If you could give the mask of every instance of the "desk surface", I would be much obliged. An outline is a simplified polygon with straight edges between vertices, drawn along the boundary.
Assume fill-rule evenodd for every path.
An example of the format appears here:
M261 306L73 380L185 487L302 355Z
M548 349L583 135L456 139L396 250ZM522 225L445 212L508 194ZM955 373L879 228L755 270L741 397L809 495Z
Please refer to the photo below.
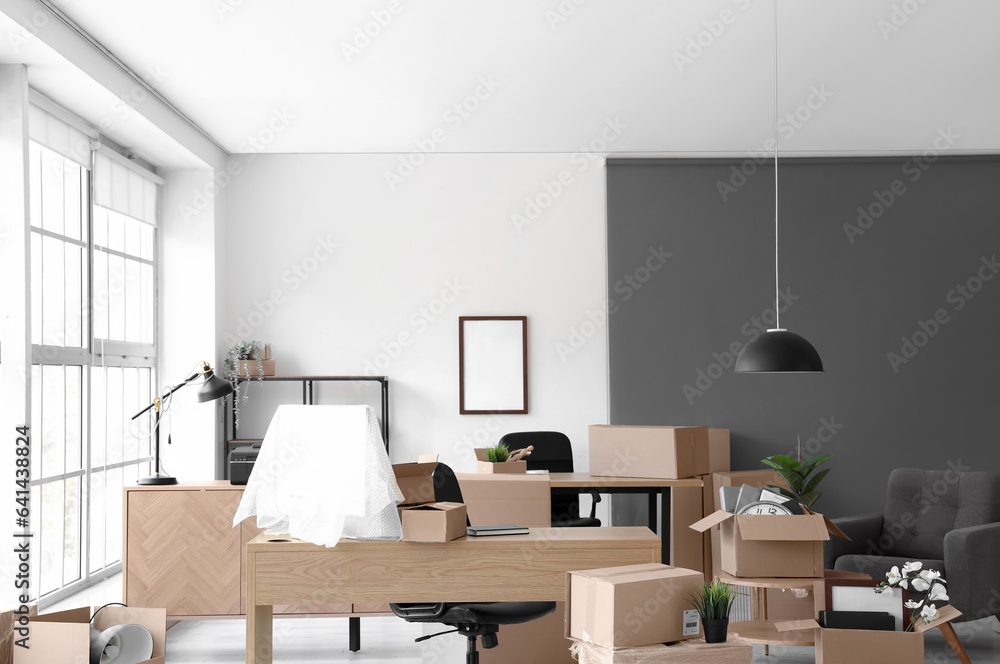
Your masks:
M596 476L585 473L549 473L551 487L556 488L599 488L603 487L614 488L680 487L703 487L703 481L697 478L675 479Z

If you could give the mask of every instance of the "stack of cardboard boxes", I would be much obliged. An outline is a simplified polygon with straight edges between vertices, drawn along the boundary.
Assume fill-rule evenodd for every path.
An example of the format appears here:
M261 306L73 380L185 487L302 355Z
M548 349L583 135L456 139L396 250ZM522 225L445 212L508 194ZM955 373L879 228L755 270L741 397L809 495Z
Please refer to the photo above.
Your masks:
M466 536L467 511L466 504L460 503L435 501L435 489L432 475L437 467L438 455L422 455L416 463L394 464L393 470L403 501L398 508L402 527L402 540L413 542L446 542Z

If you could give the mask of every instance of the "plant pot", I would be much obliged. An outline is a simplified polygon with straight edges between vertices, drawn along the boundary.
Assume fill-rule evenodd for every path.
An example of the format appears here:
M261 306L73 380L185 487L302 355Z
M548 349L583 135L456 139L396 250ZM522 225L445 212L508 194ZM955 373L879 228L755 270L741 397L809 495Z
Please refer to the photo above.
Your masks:
M728 619L702 620L703 629L706 643L723 643L727 641L728 626L729 620Z
M236 363L237 374L241 377L246 378L258 378L262 376L275 376L275 360L259 360L252 359L250 360L238 360Z

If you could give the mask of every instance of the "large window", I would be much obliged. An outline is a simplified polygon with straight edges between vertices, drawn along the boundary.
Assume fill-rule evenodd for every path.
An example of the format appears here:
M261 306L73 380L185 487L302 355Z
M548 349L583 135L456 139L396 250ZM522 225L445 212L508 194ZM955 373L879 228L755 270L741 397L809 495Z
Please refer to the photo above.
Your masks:
M122 487L150 472L150 441L146 431L138 429L130 419L154 395L156 352L156 182L102 149L91 162L87 137L66 141L74 130L63 131L55 118L32 107L30 158L32 399L32 491L35 549L33 597L46 604L88 582L119 570L122 556ZM44 125L44 131L36 130L35 123Z

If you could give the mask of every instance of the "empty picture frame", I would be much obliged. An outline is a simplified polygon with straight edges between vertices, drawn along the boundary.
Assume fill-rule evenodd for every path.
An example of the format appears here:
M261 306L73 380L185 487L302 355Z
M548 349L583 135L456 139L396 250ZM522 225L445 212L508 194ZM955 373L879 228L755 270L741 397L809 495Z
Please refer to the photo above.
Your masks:
M527 355L527 316L467 316L459 318L459 356L460 414L526 414L528 410Z
M875 593L874 588L880 582L873 579L827 579L825 583L826 605L827 610L844 611L872 611L887 612L895 618L895 631L903 631L910 620L909 610L903 605L909 598L908 590L894 587L890 595L888 590L882 593Z

